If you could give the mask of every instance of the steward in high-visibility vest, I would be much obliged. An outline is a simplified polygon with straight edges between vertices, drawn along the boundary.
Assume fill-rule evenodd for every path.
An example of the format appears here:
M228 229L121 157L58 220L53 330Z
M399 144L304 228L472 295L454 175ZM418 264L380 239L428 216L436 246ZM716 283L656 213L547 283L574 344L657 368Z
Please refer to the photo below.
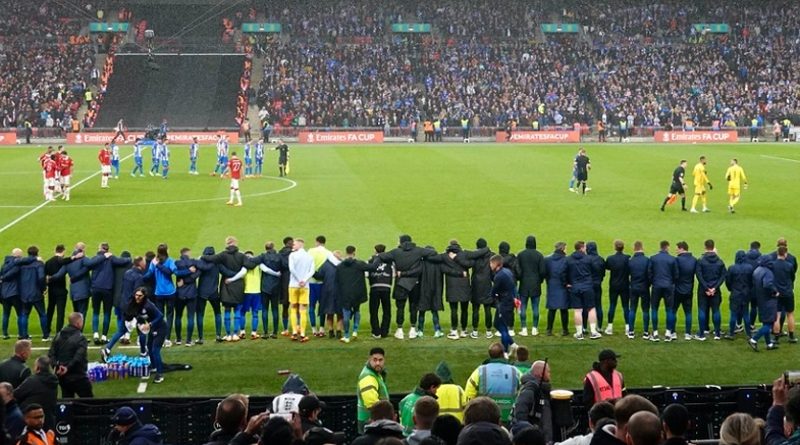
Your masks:
M440 362L436 369L436 373L440 378L442 383L438 388L436 392L440 410L439 411L440 415L452 415L463 423L463 412L467 402L464 390L462 387L454 383L451 371L446 362Z
M389 400L389 392L385 382L384 357L386 352L381 348L377 347L371 349L369 358L361 372L358 380L357 391L357 419L359 434L363 433L365 424L369 421L370 415L369 409L377 402L383 400Z
M441 384L441 380L436 374L430 373L424 375L421 379L418 387L411 393L402 399L398 406L400 413L400 423L403 427L405 436L410 436L413 432L415 427L414 418L414 414L416 402L422 397L427 396L437 399L437 390Z
M468 379L465 390L465 394L468 401L479 396L485 396L494 400L499 406L501 413L501 421L506 424L510 422L512 409L520 386L520 372L504 358L504 351L501 343L493 343L489 349L489 359L476 369Z
M601 401L607 401L619 399L623 396L624 386L624 382L622 374L616 370L617 364L617 359L621 356L609 349L600 352L598 362L593 363L593 369L586 376L584 380L584 386L583 399L586 406L590 407Z

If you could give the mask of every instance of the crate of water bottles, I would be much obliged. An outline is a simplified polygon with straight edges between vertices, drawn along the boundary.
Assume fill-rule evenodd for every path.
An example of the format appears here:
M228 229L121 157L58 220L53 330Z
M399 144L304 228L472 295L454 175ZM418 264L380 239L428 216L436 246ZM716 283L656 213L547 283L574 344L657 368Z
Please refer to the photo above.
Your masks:
M111 379L123 379L131 377L149 377L150 373L150 358L137 356L133 357L121 354L117 354L108 358L105 363L94 362L89 364L87 372L91 382L99 382Z

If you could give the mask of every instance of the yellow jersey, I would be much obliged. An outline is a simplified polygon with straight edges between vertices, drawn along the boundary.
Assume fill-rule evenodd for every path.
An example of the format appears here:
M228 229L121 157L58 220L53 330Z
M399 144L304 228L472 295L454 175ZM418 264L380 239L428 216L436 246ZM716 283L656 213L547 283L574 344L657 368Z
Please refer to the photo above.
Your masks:
M710 182L708 178L705 166L702 162L698 162L695 166L693 170L694 183L695 187L704 187Z
M740 188L742 183L747 183L747 178L744 171L742 167L737 164L729 167L727 171L725 176L728 182L729 187L734 188Z

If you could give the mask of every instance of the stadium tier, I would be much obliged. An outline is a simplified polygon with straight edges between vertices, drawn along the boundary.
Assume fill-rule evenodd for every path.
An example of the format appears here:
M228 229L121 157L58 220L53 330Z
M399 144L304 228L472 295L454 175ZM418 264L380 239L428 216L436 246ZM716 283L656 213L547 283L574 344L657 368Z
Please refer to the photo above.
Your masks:
M236 127L236 99L243 68L244 56L232 55L187 55L153 56L158 70L147 64L148 56L118 55L115 62L114 73L111 77L106 95L95 126L111 128L123 117L130 128L143 128L150 124L158 125L165 117L172 128L215 129Z

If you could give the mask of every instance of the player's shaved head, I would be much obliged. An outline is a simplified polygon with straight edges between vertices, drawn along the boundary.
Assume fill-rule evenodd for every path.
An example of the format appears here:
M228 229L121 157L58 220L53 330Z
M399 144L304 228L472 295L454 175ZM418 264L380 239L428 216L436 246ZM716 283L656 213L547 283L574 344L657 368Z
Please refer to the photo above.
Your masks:
M643 242L638 240L634 242L634 250L637 251L642 251L643 249Z

